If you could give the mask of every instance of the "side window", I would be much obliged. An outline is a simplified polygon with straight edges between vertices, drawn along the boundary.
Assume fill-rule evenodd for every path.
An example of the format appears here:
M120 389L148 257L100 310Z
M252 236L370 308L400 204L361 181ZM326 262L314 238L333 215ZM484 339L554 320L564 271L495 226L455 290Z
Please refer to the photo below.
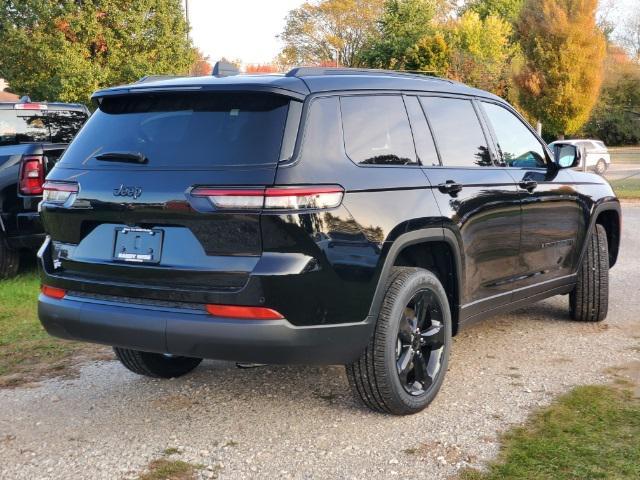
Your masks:
M480 166L493 166L486 139L474 108L470 100L438 97L421 97L421 101L433 131L444 166L461 166L465 167Z
M340 97L345 148L348 156L356 163L367 165L400 165L417 164L413 140L405 107L401 96L385 95L378 96L362 96Z
M417 155L421 164L427 166L439 166L440 164L431 131L425 117L424 113L417 97L412 96L408 96L404 98L412 129Z
M497 146L502 160L507 166L525 168L542 168L546 166L545 151L542 145L521 120L508 110L498 105L492 103L482 102L486 113L492 125L496 136Z

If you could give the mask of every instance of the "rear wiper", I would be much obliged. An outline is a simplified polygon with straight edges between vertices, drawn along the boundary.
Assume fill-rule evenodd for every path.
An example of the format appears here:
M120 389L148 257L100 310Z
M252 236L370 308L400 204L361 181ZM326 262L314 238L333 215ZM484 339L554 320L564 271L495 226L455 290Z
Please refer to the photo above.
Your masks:
M97 160L102 161L121 162L138 163L143 164L148 162L148 159L142 153L136 152L110 152L104 153L94 156Z

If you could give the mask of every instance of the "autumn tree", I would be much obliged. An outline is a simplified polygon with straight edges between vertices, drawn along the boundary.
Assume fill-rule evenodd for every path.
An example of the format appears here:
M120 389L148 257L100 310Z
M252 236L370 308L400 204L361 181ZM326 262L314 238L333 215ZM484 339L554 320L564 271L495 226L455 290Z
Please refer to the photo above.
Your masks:
M245 68L245 72L252 74L264 74L275 73L279 71L278 67L274 65L270 64L248 64Z
M285 43L277 63L284 65L313 65L330 62L336 63L348 67L355 67L363 65L360 55L363 47L375 30L375 23L381 14L384 0L316 0L305 3L288 14L283 32L278 37Z
M91 0L81 1L33 0L0 0L0 76L6 79L16 93L29 95L36 99L87 102L92 92L98 88L131 82L150 74L187 74L195 58L195 51L187 37L187 28L180 0Z
M516 78L521 106L534 118L542 121L545 132L556 137L575 133L585 124L597 99L602 81L602 66L605 53L605 41L602 33L596 25L597 0L526 0L518 25L518 35L526 60L523 68Z
M360 57L367 66L376 68L397 69L406 69L407 56L412 48L422 39L434 32L433 20L437 12L438 0L387 0L384 4L383 13L377 24L377 29Z
M514 71L521 63L518 46L511 42L512 32L512 27L507 21L498 16L490 15L482 19L479 14L473 11L468 11L450 27L448 38L450 54L448 77L513 100L514 86L512 80Z
M211 75L213 67L209 61L209 57L204 55L200 50L196 50L195 55L195 59L191 66L188 73L192 76L200 76Z

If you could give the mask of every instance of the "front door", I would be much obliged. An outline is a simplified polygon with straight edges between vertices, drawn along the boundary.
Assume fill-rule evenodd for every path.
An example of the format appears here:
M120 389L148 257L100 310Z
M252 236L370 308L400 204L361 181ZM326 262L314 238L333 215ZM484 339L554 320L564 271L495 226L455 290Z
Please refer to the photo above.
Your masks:
M578 197L569 171L550 168L551 159L544 145L525 123L503 105L482 101L482 106L491 129L500 160L517 185L522 204L522 238L519 269L521 276L517 286L521 288L514 294L514 301L571 281L570 277L577 260L577 232L581 231L582 218Z

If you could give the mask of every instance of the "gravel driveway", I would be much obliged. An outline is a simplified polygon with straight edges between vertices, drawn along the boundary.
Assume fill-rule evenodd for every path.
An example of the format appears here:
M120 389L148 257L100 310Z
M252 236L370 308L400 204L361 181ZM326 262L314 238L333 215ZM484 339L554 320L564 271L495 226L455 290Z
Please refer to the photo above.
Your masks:
M454 339L452 362L442 390L433 404L421 414L400 419L367 412L352 401L342 367L269 367L241 370L228 363L206 361L195 373L179 380L159 381L134 376L114 361L93 363L84 367L78 380L50 380L36 387L0 391L0 479L111 479L134 478L167 448L177 448L181 453L170 457L210 467L201 471L202 478L362 478L446 478L465 465L477 466L497 454L497 434L511 425L523 421L529 412L578 384L605 382L611 379L611 367L639 365L640 326L638 320L640 302L640 205L625 204L622 252L617 266L611 271L611 299L609 317L603 324L587 325L568 321L568 297L553 298L509 315L500 316L464 331Z

